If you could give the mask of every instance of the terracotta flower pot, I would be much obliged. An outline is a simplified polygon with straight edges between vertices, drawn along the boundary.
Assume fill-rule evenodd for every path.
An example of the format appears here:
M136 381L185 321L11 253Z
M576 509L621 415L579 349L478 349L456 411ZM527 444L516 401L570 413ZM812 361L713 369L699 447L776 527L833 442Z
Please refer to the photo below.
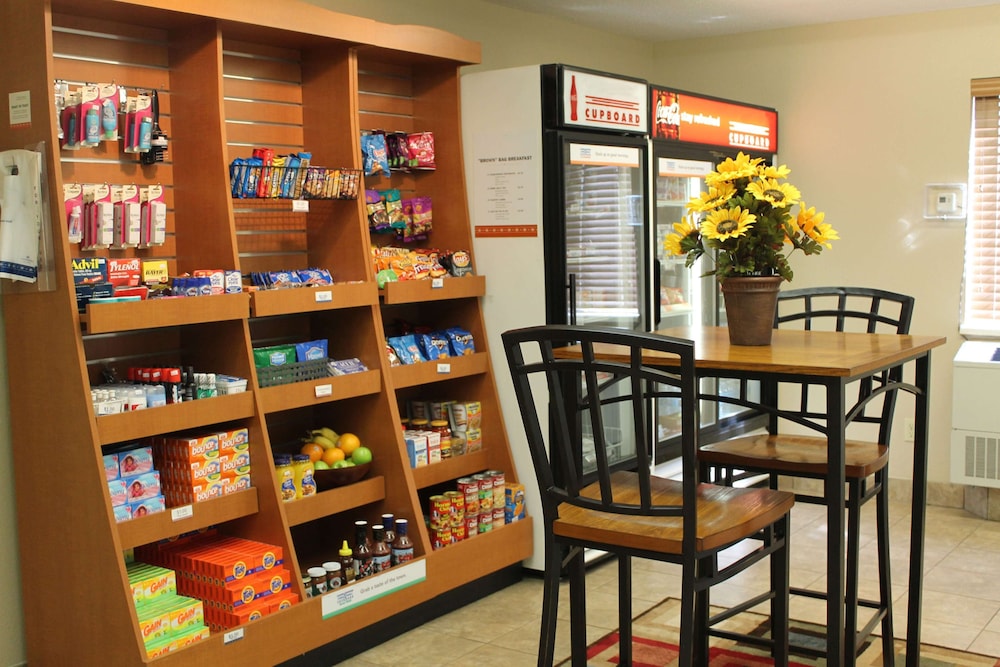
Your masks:
M734 345L757 346L769 345L771 343L776 306L780 285L783 280L780 276L765 276L761 277L730 277L723 280L721 285L727 317L730 342Z

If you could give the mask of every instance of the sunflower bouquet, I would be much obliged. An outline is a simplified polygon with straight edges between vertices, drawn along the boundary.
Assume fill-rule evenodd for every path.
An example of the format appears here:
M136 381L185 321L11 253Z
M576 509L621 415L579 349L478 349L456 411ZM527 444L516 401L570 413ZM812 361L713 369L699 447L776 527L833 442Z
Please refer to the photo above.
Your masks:
M674 231L664 241L664 250L671 255L686 255L686 266L690 267L704 254L715 251L715 267L703 275L715 275L719 281L732 276L777 275L790 282L793 274L787 257L799 249L806 255L818 254L834 240L840 239L835 229L824 222L824 214L806 206L798 189L785 181L790 171L786 166L767 166L762 158L752 158L741 152L735 159L729 157L704 179L709 190L687 202L687 215L673 226ZM797 205L800 209L793 215L792 208Z

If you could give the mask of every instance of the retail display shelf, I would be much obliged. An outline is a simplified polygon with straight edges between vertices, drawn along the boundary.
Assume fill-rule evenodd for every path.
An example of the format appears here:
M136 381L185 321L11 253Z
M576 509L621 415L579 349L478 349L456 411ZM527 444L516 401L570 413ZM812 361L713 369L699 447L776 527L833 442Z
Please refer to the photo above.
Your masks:
M396 388L403 388L435 383L447 380L481 374L488 372L489 366L488 356L484 353L476 353L459 357L450 357L433 361L418 362L414 364L391 367L392 380Z
M379 475L367 478L345 486L322 491L313 496L288 502L283 505L289 526L299 525L334 514L358 508L368 504L380 501L385 498L385 478Z
M382 291L383 302L387 305L485 296L486 290L484 276L470 275L459 278L444 278L404 281L387 283Z
M330 310L374 305L378 303L378 290L374 282L357 282L322 286L259 291L251 293L251 312L254 317L261 317Z
M100 441L104 445L153 436L158 434L182 431L251 417L255 410L253 393L248 391L240 393L201 399L130 412L99 416L96 420Z
M302 382L272 386L259 389L265 413L270 413L350 398L380 393L381 387L381 372L377 370L369 370L342 376L332 376Z
M205 528L255 514L258 510L258 490L254 487L231 494L181 507L168 507L165 511L117 523L119 539L123 548L130 548L174 537L181 534Z
M426 488L452 480L485 471L488 467L488 458L485 451L478 451L457 456L426 466L413 469L414 483L418 489Z
M88 304L86 314L80 317L86 334L119 332L244 319L249 315L249 295L242 293L195 297L151 299L134 302Z

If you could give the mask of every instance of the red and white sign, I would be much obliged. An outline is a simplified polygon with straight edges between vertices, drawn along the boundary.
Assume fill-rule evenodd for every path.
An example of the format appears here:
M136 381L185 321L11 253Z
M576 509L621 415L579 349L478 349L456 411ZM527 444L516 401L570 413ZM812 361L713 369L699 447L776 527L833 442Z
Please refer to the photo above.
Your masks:
M650 98L652 113L652 138L662 140L701 144L762 153L777 153L777 112L773 109L743 104L650 86Z
M563 124L647 134L649 117L645 83L609 77L566 68L562 68Z

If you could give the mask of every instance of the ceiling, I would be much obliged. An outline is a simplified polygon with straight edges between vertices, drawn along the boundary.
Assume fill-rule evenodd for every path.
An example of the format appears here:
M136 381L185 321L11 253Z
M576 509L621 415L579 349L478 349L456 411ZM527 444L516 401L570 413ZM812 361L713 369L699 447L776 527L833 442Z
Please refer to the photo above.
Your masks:
M999 0L682 0L486 0L494 4L572 21L579 24L652 41L662 41L722 35L878 17L999 4Z

